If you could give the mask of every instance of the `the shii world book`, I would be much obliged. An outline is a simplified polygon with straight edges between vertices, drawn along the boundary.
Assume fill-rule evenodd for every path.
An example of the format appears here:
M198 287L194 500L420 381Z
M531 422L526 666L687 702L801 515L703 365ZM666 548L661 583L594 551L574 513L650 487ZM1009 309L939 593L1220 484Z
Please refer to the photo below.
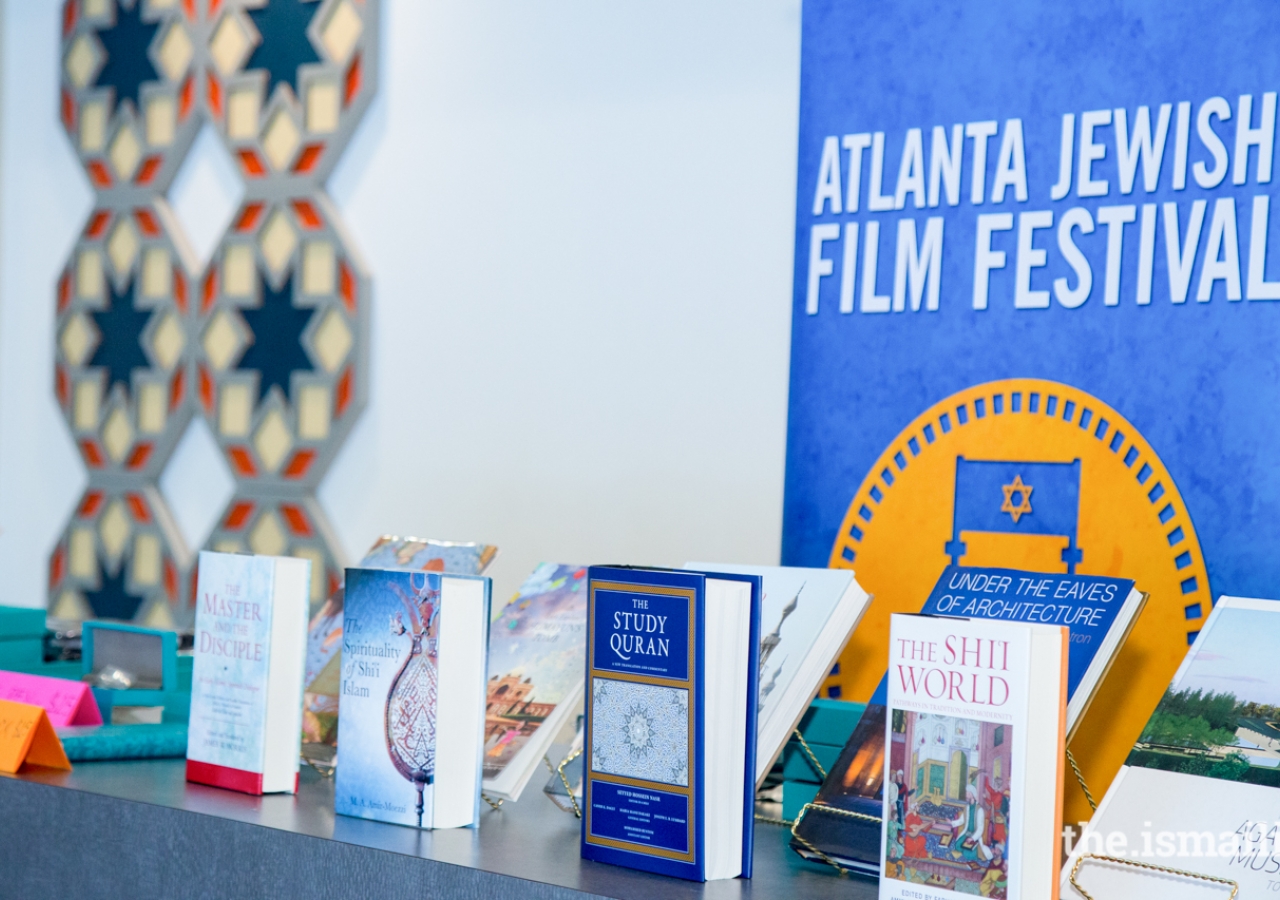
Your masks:
M1071 632L1067 679L1067 731L1069 739L1106 676L1117 653L1145 605L1146 597L1131 580L1096 576L1041 573L998 568L950 566L942 573L921 610L925 614L1063 625ZM809 859L831 859L842 867L872 875L880 872L879 827L873 822L843 814L873 815L881 803L885 777L885 681L871 698L861 720L797 828L792 848Z
M480 792L490 588L488 577L360 568L347 570L338 732L341 751L335 775L335 810L340 814L423 828L449 828L476 825Z
M1280 601L1222 596L1217 603L1091 820L1082 829L1061 875L1063 897L1083 896L1070 884L1073 873L1078 884L1096 897L1123 897L1127 900L1210 900L1226 897L1234 884L1237 900L1275 896L1280 884L1280 674L1275 650L1280 643ZM1146 864L1180 871L1181 875L1151 871Z
M541 761L559 732L582 709L585 650L587 571L586 567L548 563L539 565L505 606L494 612L490 628L488 678L486 693L483 771L485 793L496 799L518 800L533 774L546 771Z
M341 672L342 625L345 590L339 585L312 614L308 628L303 719L304 752L310 760L331 761L336 740ZM382 535L370 548L357 567L439 572L456 575L482 575L498 553L495 545Z
M761 576L763 585L760 656L759 660L758 737L755 775L757 787L762 784L873 598L858 585L852 570L767 566L733 565L691 562L684 568L708 573L725 572Z
M311 562L302 559L231 554L201 551L198 564L194 653L186 771L186 780L256 794L296 791L299 766L301 705Z
M891 616L885 743L886 780L882 806L882 866L879 895L882 900L960 900L975 896L1020 900L1057 900L1067 694L1068 632L1065 626L898 614Z
M585 763L581 854L585 858L698 881L751 876L761 586L759 576L621 567L593 567L589 569L585 723Z

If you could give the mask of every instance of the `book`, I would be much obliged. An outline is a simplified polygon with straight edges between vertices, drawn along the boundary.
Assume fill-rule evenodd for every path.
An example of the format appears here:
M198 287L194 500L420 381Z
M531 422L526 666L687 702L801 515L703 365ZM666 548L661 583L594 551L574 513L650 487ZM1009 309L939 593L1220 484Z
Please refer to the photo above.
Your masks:
M586 567L545 563L538 566L509 602L494 613L490 626L488 675L485 710L484 791L494 799L518 800L533 774L543 768L542 759L561 728L581 710L584 688L586 608Z
M303 674L311 563L303 559L233 554L201 551L198 563L194 653L187 749L186 780L254 794L296 792L300 751Z
M308 757L322 763L331 763L337 740L338 695L340 678L344 589L338 586L315 612L309 623L304 697L303 730L304 749ZM460 575L482 575L497 554L498 548L493 545L382 535L369 549L357 567L429 571Z
M759 576L621 567L590 567L588 592L584 794L581 855L585 858L698 881L751 876L761 583Z
M1186 900L1225 896L1224 887L1204 881L1205 876L1238 883L1240 900L1272 895L1280 882L1280 850L1276 811L1280 804L1280 680L1275 663L1275 649L1280 640L1280 601L1223 596L1216 603L1123 766L1074 845L1060 876L1064 895L1077 862L1076 880L1094 896ZM1194 876L1160 875L1132 865L1097 860L1100 855L1181 870Z
M1148 599L1129 579L1060 574L1051 575L1002 568L950 566L942 573L921 610L922 614L1059 623L1069 628L1067 729L1069 741L1124 641ZM844 867L867 874L880 872L878 824L840 814L840 810L870 816L881 802L884 779L884 730L887 681L883 680L869 702L860 722L814 800L815 806L798 827L791 847L810 860L828 857Z
M423 828L472 827L478 821L491 582L487 577L361 568L346 569L342 675L338 728L340 751L335 777L335 810L339 814Z
M921 898L920 886L929 886L932 900L962 900L975 895L1013 900L1057 900L1066 717L1069 632L1065 626L934 616L894 614L891 618L885 742L886 770L891 775L883 793L881 900Z
M684 568L709 572L730 572L760 576L763 582L761 629L768 629L761 638L759 684L756 783L759 788L796 728L872 599L858 584L852 570L767 566L727 565L694 562Z

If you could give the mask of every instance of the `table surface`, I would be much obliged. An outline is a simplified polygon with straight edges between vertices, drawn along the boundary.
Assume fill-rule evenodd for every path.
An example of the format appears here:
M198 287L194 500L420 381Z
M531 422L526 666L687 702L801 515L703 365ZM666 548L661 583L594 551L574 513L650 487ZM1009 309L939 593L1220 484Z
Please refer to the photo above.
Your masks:
M623 900L678 898L873 898L878 895L876 881L858 877L840 877L833 869L803 860L788 848L789 829L758 822L755 827L754 877L698 884L584 860L579 855L579 820L555 807L533 782L519 803L507 803L495 811L482 804L480 828L427 831L346 817L333 813L333 782L304 765L298 794L256 797L185 782L183 759L80 763L70 772L35 769L8 778L213 817L505 876L493 885L506 895L517 896L521 879ZM0 809L4 804L5 781L0 780Z

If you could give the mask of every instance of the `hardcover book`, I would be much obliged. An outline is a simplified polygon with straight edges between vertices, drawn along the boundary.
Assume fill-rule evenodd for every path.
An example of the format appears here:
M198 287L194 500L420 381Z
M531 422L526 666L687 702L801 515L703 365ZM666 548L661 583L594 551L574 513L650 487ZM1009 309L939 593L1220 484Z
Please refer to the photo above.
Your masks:
M186 780L256 794L296 791L299 764L302 689L311 562L302 559L203 552L199 554L192 689L187 744Z
M1064 896L1080 896L1069 884L1073 869L1078 883L1097 897L1117 896L1137 900L1196 900L1226 896L1227 888L1218 879L1238 884L1237 900L1273 896L1280 881L1280 829L1276 824L1280 798L1280 677L1275 662L1280 633L1280 601L1223 597L1216 604L1116 778L1074 846L1060 877ZM1158 874L1135 865L1099 860L1100 855L1181 870L1189 875Z
M1065 626L894 614L891 623L885 742L890 784L883 798L881 900L919 900L923 886L932 900L959 900L976 895L1014 900L1056 900L1061 824L1069 635Z
M1055 575L997 568L950 566L943 572L922 609L923 614L1061 624L1069 628L1067 729L1069 740L1146 602L1146 595L1135 589L1132 580L1091 576ZM797 831L792 848L809 859L828 857L845 867L871 875L880 871L878 825L839 813L848 812L873 816L881 803L884 783L885 681L870 699L860 723L832 769Z
M423 828L466 827L477 823L480 790L490 593L489 578L361 568L347 570L338 733L341 750L335 777L335 810L340 814Z
M584 858L700 881L751 875L761 583L758 576L620 567L592 567L589 571L584 799L581 851Z
M543 769L542 758L566 722L580 711L583 697L583 669L585 658L586 600L587 571L585 567L545 563L538 566L513 597L493 618L490 626L488 679L486 692L484 763L484 791L493 798L517 800L534 773Z
M330 760L336 743L341 658L344 588L333 591L312 617L308 629L303 721L303 740L309 758ZM453 542L382 535L367 552L357 567L441 572L458 575L481 575L497 555L498 547L486 544Z
M759 664L758 737L755 778L758 788L764 781L872 599L858 584L851 570L689 563L684 568L709 572L728 572L759 576L763 580L762 629Z

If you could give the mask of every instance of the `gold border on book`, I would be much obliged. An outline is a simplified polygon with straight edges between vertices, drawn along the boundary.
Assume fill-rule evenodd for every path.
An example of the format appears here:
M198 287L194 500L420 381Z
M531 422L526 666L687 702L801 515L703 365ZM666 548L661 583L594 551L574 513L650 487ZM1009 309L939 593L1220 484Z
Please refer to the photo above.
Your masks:
M696 859L697 798L694 793L697 774L695 766L697 745L695 716L697 679L697 628L696 589L606 581L590 583L588 611L590 620L587 637L588 670L592 679L599 677L608 679L687 689L690 694L688 713L689 740L688 757L689 784L686 788L596 772L592 767L591 728L584 729L584 839L586 843L693 863ZM599 590L686 598L689 605L690 639L688 643L687 678L683 680L597 669L594 664L594 632L595 594ZM592 831L591 800L592 781L597 778L608 782L624 784L658 792L680 794L688 797L687 828L689 850L684 853L650 845L597 836ZM588 693L587 704L592 702Z

